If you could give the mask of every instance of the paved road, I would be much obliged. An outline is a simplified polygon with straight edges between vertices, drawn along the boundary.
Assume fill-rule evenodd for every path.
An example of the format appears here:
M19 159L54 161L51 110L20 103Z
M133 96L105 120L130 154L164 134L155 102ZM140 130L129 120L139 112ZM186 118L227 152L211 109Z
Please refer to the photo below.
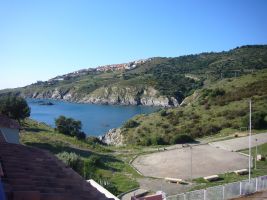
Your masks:
M215 147L223 149L229 151L236 151L249 148L248 147L248 145L249 137L239 137L241 138L236 138L228 140L221 141L215 142L210 143L210 145ZM267 143L267 133L262 133L260 134L252 135L251 140L252 147L256 146L256 144L258 145L262 144ZM257 144L256 142L255 138L256 140L257 138Z

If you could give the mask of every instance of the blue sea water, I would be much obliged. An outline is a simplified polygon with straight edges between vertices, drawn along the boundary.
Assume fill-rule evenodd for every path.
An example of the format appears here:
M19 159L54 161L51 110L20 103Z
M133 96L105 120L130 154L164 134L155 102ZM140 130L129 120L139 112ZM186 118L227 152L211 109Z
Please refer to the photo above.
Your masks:
M143 114L152 113L160 108L155 107L141 106L131 106L109 105L85 104L72 103L61 101L54 100L38 99L26 99L31 109L31 118L40 122L44 122L50 126L55 127L54 121L58 116L63 115L67 117L71 117L82 122L83 127L82 128L84 132L88 135L98 136L102 135L112 128L116 128L121 126L125 122L132 117L139 114ZM55 105L40 105L40 102L51 102Z

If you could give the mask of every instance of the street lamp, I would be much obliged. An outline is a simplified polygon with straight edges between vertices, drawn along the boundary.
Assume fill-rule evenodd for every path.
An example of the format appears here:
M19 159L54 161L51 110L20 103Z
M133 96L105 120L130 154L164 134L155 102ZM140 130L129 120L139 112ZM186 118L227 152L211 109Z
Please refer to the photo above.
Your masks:
M257 161L257 154L258 156L257 149L257 138L255 138L256 145L255 158L255 169L257 169L256 165Z
M189 145L190 151L190 176L191 182L193 180L192 173L192 167L193 169L192 164L192 147L193 146Z
M251 98L249 101L249 112L250 110L249 117L249 182L251 182Z

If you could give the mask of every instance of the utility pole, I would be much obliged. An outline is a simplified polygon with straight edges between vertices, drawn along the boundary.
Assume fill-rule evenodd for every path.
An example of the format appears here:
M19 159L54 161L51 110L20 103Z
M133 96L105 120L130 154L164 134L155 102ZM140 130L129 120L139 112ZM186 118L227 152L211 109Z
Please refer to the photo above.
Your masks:
M190 175L191 181L193 181L192 174L192 167L193 169L192 164L192 147L190 144L190 164L191 162L190 167Z
M257 165L256 167L257 161L257 153L258 155L257 150L257 138L255 139L256 145L255 158L255 169L257 169Z
M251 182L251 98L249 101L249 112L250 110L249 119L249 182Z

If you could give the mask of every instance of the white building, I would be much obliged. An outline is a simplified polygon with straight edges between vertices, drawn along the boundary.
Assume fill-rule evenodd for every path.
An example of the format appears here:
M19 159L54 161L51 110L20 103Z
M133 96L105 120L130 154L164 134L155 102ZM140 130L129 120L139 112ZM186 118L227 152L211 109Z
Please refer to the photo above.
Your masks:
M19 131L20 127L18 122L15 120L11 119L4 115L1 115L0 113L0 140L4 141L5 142L19 144Z

